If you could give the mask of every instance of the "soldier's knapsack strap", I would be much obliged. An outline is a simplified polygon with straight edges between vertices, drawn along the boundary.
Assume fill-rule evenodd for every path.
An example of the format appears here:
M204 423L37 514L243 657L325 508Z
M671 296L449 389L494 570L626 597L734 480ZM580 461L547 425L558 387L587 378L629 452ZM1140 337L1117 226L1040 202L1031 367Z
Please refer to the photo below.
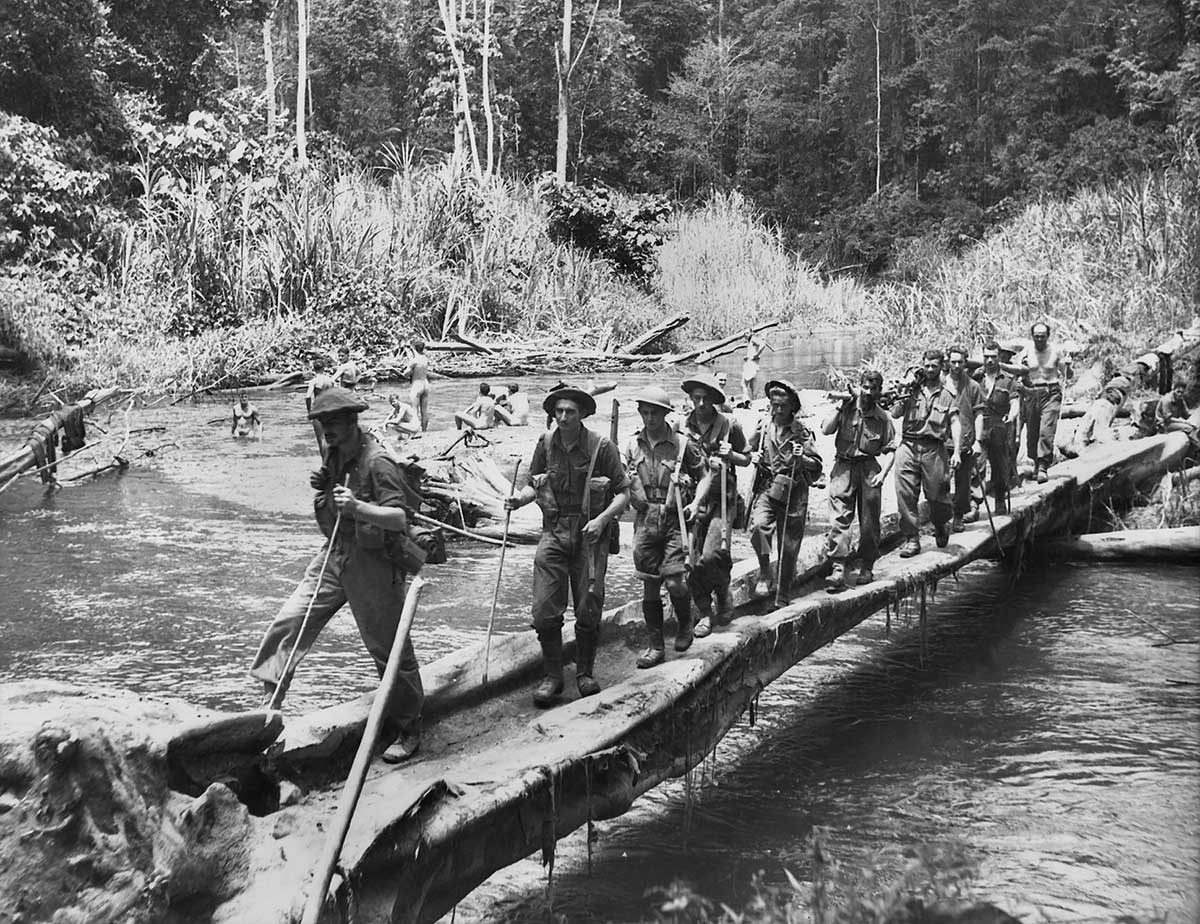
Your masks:
M592 478L603 438L598 435L593 434L585 429L586 432L594 436L596 441L590 456L589 464L584 483L583 510L583 515L585 523L591 520L590 509L591 492L590 487Z

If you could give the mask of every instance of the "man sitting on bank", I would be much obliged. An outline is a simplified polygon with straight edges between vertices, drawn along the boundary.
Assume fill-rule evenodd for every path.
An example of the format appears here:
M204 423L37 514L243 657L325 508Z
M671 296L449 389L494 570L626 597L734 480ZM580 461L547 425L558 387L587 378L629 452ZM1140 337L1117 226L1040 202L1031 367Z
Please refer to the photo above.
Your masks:
M578 388L565 386L548 393L542 406L558 425L538 439L530 465L531 483L505 500L505 509L514 510L536 499L543 515L543 531L533 558L532 623L541 645L544 677L533 693L534 704L543 708L553 705L564 691L562 627L569 593L573 604L576 633L576 678L580 696L594 695L601 689L593 675L604 595L610 526L629 503L629 482L617 448L608 439L589 430L582 421L597 410L593 396Z
M653 385L645 387L635 399L644 426L632 438L626 451L627 469L631 474L630 501L636 512L632 554L635 571L643 582L642 610L649 641L647 650L637 659L637 667L645 669L662 663L666 656L663 636L664 612L661 590L665 586L678 622L674 650L681 652L689 649L693 639L691 600L687 586L685 543L690 542L686 524L679 521L694 516L695 503L684 498L690 488L708 489L709 480L699 449L686 437L665 423L672 406L665 390Z
M474 402L463 411L456 412L454 416L457 429L467 428L472 430L481 429L492 429L495 425L495 403L490 394L490 386L486 383L480 383L479 388L479 393Z
M407 535L409 514L421 500L411 493L398 466L382 444L359 427L357 416L369 406L349 390L333 385L314 397L309 417L320 422L329 449L321 468L309 480L316 492L313 511L327 541L308 563L303 579L281 607L263 638L249 673L264 683L264 702L279 707L291 678L283 670L291 657L293 671L333 616L348 602L365 646L382 678L403 610L407 575L401 563L399 536ZM410 638L405 640L395 687L387 707L384 738L390 742L383 755L385 762L399 762L414 756L420 745L420 719L424 696L417 658Z
M858 394L853 393L828 415L821 426L824 435L834 435L835 459L829 481L831 523L827 548L834 567L826 581L826 589L833 594L846 588L845 574L849 552L850 528L857 512L860 533L858 550L861 566L857 583L862 584L873 582L873 566L879 555L879 546L882 485L893 465L896 446L895 429L889 417L877 404L882 394L883 378L879 371L867 370L861 374ZM887 457L882 467L879 460L880 455Z

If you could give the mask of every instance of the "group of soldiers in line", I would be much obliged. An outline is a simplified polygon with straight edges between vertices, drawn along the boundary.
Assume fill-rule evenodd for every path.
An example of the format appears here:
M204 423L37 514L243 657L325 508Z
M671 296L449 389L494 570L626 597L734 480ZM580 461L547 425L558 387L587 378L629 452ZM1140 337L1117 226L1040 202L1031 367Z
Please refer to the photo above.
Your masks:
M563 624L569 603L575 617L576 681L581 697L600 692L595 673L608 555L617 548L617 520L628 506L635 508L632 562L643 583L642 607L648 643L636 665L647 670L666 660L664 588L676 618L674 649L679 652L732 619L730 531L745 524L759 565L754 593L786 604L807 517L810 488L824 473L814 434L802 423L800 394L786 379L770 380L765 389L770 408L748 440L730 410L722 381L706 372L681 382L692 407L683 421L672 423L673 402L663 388L651 385L635 398L643 426L622 451L583 422L597 410L592 390L561 385L548 392L542 406L552 423L533 448L529 483L505 500L509 511L537 501L543 521L532 573L532 623L541 647L543 676L532 694L537 707L550 707L563 695ZM973 485L1004 514L1014 480L1018 424L1024 422L1033 479L1046 482L1070 357L1050 344L1047 324L1032 327L1033 342L1014 359L993 340L984 345L982 366L971 376L965 349L926 350L919 375L885 395L881 373L869 370L821 423L822 433L833 437L834 461L829 474L831 593L847 587L852 524L859 520L857 584L871 582L879 548L882 485L893 466L904 558L920 553L918 502L924 491L938 547L975 515ZM421 503L416 487L378 439L357 425L366 402L345 387L332 386L312 399L309 417L320 424L328 449L322 468L312 475L316 518L328 540L266 632L250 673L264 683L266 702L278 707L294 666L338 608L349 601L365 644L382 676L397 628L411 563L402 549L410 515ZM423 691L413 644L406 640L385 726L385 762L412 758L420 746ZM736 469L754 465L753 489L747 504L739 494Z

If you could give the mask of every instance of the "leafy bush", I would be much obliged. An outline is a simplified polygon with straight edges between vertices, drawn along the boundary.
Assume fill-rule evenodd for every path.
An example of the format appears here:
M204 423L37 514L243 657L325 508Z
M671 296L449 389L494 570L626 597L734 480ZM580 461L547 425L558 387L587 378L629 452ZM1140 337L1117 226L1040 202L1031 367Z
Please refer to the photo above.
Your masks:
M654 273L656 249L664 242L658 228L670 212L665 197L652 195L619 198L606 187L567 184L549 189L545 196L548 207L548 230L552 240L569 243L612 262L619 272L644 284Z
M55 130L0 111L0 262L46 259L66 249L78 251L96 227L99 213L98 201L105 175L95 171L76 169L71 152Z

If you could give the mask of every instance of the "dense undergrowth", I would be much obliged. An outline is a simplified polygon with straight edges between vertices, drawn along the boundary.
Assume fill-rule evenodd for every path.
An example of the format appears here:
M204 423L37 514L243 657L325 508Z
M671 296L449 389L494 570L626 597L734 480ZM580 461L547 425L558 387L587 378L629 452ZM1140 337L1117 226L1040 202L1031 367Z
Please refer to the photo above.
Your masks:
M789 251L781 238L737 193L715 195L694 210L669 212L664 200L501 179L482 187L451 163L417 164L395 152L371 169L331 153L303 173L266 143L250 142L221 118L199 113L185 126L143 131L138 168L111 174L81 167L52 130L0 115L0 165L9 193L0 288L0 341L25 355L25 382L49 379L68 392L96 385L183 391L298 367L321 368L343 343L369 364L393 355L414 336L439 339L454 331L492 338L537 338L571 347L614 348L670 314L684 310L693 318L682 336L691 341L724 335L766 318L792 322L799 335L817 323L860 329L880 365L893 368L926 344L1020 335L1031 320L1044 317L1092 354L1122 358L1162 332L1187 323L1200 295L1200 162L1195 146L1183 149L1176 168L1034 204L957 256L919 238L902 250L891 279L869 282L824 274Z

